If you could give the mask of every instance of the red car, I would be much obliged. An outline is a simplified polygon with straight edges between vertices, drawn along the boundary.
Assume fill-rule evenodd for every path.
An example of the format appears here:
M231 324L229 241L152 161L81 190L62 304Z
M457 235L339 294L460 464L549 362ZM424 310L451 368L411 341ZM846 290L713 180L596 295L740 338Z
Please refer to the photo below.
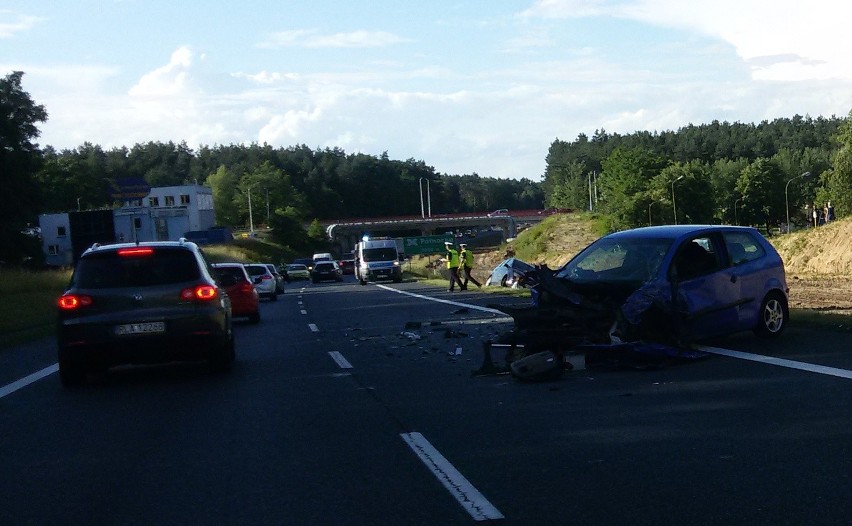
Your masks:
M232 316L237 317L248 317L251 323L259 323L260 317L259 296L243 264L239 263L218 263L212 265L217 281L226 291L231 300L232 308Z
M354 275L354 259L348 259L346 260L342 260L338 261L338 265L344 275Z

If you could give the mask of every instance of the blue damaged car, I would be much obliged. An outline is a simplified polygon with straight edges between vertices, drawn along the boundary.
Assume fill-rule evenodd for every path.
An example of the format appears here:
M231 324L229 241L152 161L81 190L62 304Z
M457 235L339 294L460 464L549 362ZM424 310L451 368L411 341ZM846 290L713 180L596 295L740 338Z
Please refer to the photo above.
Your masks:
M755 229L748 227L709 225L668 225L633 229L609 234L592 243L559 269L537 268L532 305L524 308L501 309L513 316L517 332L535 347L550 348L556 345L568 347L585 344L620 345L624 342L657 342L681 349L698 340L750 330L761 336L772 337L780 335L789 323L788 292L783 261L772 245Z

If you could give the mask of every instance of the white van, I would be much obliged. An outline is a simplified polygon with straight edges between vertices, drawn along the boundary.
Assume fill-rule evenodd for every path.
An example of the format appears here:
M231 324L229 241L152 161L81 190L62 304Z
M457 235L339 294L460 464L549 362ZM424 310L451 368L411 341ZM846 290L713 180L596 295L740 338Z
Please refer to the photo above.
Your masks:
M355 245L354 255L355 259L355 276L363 286L369 281L374 281L380 279L390 279L398 283L402 281L402 270L400 264L397 243L395 239L376 239L361 241Z
M329 253L315 253L312 258L314 262L323 261L333 261L333 256Z

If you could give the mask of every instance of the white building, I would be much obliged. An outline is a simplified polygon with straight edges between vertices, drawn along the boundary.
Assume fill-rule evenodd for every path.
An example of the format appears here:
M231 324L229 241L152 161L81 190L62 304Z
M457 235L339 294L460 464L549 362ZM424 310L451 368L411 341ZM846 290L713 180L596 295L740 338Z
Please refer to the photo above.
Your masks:
M199 185L176 186L152 188L146 197L131 199L116 209L46 214L39 215L39 224L42 230L43 247L48 265L64 266L71 265L81 253L95 242L103 243L129 241L177 240L189 231L207 230L216 225L211 187Z

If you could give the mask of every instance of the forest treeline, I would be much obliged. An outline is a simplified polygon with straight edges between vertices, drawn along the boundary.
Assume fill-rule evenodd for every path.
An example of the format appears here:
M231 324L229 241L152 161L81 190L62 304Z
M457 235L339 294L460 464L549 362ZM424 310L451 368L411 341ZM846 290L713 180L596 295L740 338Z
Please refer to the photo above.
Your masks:
M548 154L543 186L548 206L596 210L605 215L610 229L669 223L706 223L753 224L768 230L786 223L789 209L790 223L801 226L809 222L815 205L820 212L830 201L838 217L848 215L852 210L852 131L849 118L815 118L795 116L753 124L717 122L701 125L689 125L678 130L655 133L644 131L627 135L611 134L599 129L591 138L584 134L570 142L557 140L552 143Z
M541 181L439 173L424 161L346 152L340 148L276 147L265 144L240 144L191 147L183 142L152 142L106 149L91 143L63 150L38 146L39 124L48 120L48 110L35 102L21 86L22 72L14 72L0 79L0 108L4 121L0 131L0 182L12 198L0 212L0 261L16 261L27 240L20 238L20 230L43 213L103 208L117 205L110 196L122 180L143 180L152 187L197 183L212 186L218 224L235 227L247 225L249 196L254 201L254 224L269 223L278 238L295 247L321 235L321 230L306 231L303 225L320 220L385 216L417 215L429 204L433 214L550 207L594 210L606 219L610 229L674 222L690 223L719 222L773 225L784 219L787 203L797 222L805 221L805 204L833 201L838 216L850 214L852 206L844 197L852 194L852 119L796 117L751 124L713 122L659 133L644 132L622 135L596 131L591 138L582 133L571 143L556 139L550 147Z

